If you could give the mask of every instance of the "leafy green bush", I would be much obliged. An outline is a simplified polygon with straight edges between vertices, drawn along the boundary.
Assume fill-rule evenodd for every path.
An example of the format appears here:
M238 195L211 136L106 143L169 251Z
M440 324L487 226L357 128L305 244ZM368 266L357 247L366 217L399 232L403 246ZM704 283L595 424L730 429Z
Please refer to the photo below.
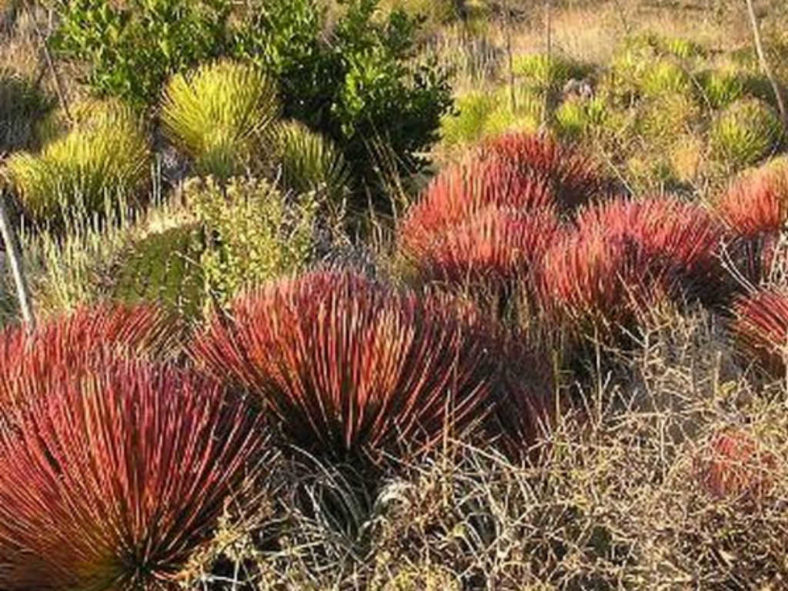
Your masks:
M22 148L29 148L35 139L35 123L54 107L54 101L37 88L28 80L12 73L0 69L0 152L11 151Z
M379 183L378 162L369 145L381 141L389 147L400 172L411 172L425 164L418 154L435 139L441 116L452 106L447 74L434 64L413 59L417 21L400 10L394 10L384 17L376 18L377 0L349 0L329 27L326 12L317 0L269 0L237 34L236 54L255 61L278 80L285 117L301 121L333 140L342 151L357 181L375 189ZM325 31L330 27L331 39L327 43Z
M58 224L72 215L100 215L107 211L107 203L122 200L133 201L147 178L150 158L149 146L138 119L129 109L111 103L103 105L99 114L87 122L77 125L67 134L48 143L37 156L23 151L14 155L8 160L7 169L11 183L27 213L37 222Z
M327 199L332 210L340 212L348 189L348 168L343 156L331 141L297 121L290 121L279 125L277 131L277 157L281 170L281 182L287 190L301 194L310 192Z
M185 189L186 198L194 208L207 233L207 247L201 258L204 276L209 293L220 302L225 302L240 290L260 282L303 269L313 256L314 244L313 236L316 208L316 203L305 195L296 203L286 198L264 180L232 178L224 188L210 178L204 181L194 179Z
M204 175L213 175L222 180L245 171L262 149L263 134L278 115L279 109L275 88L271 81L254 66L224 61L202 66L189 75L177 74L167 84L160 117L169 138L194 160L197 171Z
M102 95L117 96L139 104L151 104L158 99L162 84L172 74L185 71L201 62L223 55L229 43L227 24L231 6L229 0L130 0L126 2L115 2L111 0L58 0L57 5L60 24L52 44L60 56L84 62L89 68L87 82Z
M765 157L775 148L781 137L782 129L779 117L770 106L757 99L743 99L734 103L724 110L713 123L710 132L710 141L715 160L735 170L741 169L753 164Z

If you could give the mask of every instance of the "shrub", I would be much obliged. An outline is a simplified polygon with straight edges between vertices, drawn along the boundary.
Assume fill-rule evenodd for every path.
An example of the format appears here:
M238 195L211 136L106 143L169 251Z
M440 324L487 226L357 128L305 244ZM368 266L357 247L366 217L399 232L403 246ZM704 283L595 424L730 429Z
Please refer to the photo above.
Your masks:
M0 440L0 583L5 589L141 589L168 588L176 584L175 578L196 547L208 540L228 496L239 485L247 463L261 452L263 439L246 408L227 405L220 387L214 382L190 376L181 370L119 361L79 377L63 371L50 381L30 374L24 394L36 402L20 416L20 430L3 432Z
M161 117L166 132L172 141L193 159L198 173L224 179L248 170L264 148L263 135L278 113L278 104L273 83L254 67L224 61L200 67L189 75L177 74L167 83Z
M441 171L424 192L420 200L407 211L398 229L398 243L404 253L420 251L444 231L457 225L472 221L482 210L493 207L506 208L525 213L554 206L556 200L547 180L517 169L502 159L490 158L483 160L472 158L465 161L452 165Z
M380 163L371 147L375 142L385 144L393 155L397 171L405 175L427 163L417 155L435 140L441 117L451 106L451 94L448 84L448 75L434 64L413 58L417 21L400 10L394 10L380 18L376 18L377 0L350 0L331 23L321 3L314 0L273 0L251 15L250 24L237 33L235 55L253 60L278 81L285 116L302 122L335 141L351 167L356 184L378 189ZM331 29L331 40L327 43L324 32Z
M524 134L511 133L484 142L479 148L478 157L483 160L498 160L520 175L534 177L548 183L555 196L557 208L562 212L568 212L598 196L607 189L607 181L601 175L592 159L572 146L563 144L548 137Z
M403 443L411 450L430 448L450 427L461 433L489 413L500 385L502 355L487 329L460 310L432 297L400 292L351 273L319 272L269 285L233 302L230 318L215 317L194 341L193 352L198 364L211 373L248 392L279 419L289 440L310 452L335 458L381 460L383 452L393 452ZM522 414L524 423L535 419L526 406L511 405L510 415Z
M434 282L454 288L481 287L494 293L511 286L518 279L528 284L533 280L533 273L541 267L541 259L548 247L552 245L562 233L562 227L554 212L549 209L525 212L501 207L492 206L481 210L468 220L449 227L431 239L415 243L406 255L415 268L419 280L423 282Z
M735 170L751 165L768 156L776 147L781 137L781 124L778 116L768 105L756 99L744 99L734 103L724 110L714 122L710 131L710 141L713 154L718 161Z
M277 156L281 171L281 182L286 189L300 194L312 192L328 201L332 209L340 213L343 208L343 204L348 192L349 170L342 154L331 140L309 129L301 123L293 121L282 124L277 131Z
M744 83L741 76L735 71L724 69L722 70L713 70L702 74L699 78L703 91L711 107L715 109L724 109L743 97L745 89Z
M0 68L0 153L12 151L23 148L30 148L35 141L35 123L47 114L54 107L54 101L28 80Z
M90 216L103 214L114 206L137 198L147 178L150 158L149 146L138 119L126 108L108 102L101 107L101 114L76 127L67 134L46 145L39 155L21 152L14 155L8 160L7 171L11 182L26 211L36 222L56 225L76 215Z
M651 141L660 146L670 142L680 135L685 134L692 130L693 124L699 118L700 110L694 99L688 95L676 93L668 93L645 101L640 105L638 126L641 134L647 141Z
M640 89L643 95L649 97L661 96L675 94L692 95L693 85L687 72L680 66L674 62L666 59L661 59L647 68L640 82Z
M581 326L593 325L606 330L637 321L638 315L665 299L676 299L680 302L696 298L712 302L725 296L723 274L716 255L723 232L711 216L699 207L668 199L653 198L642 202L620 199L588 208L578 216L577 231L549 249L545 256L543 286L544 307L553 313L564 316Z
M514 75L522 79L523 83L539 91L544 92L560 90L572 78L582 78L586 72L584 68L568 59L561 56L551 56L543 54L514 55L512 67Z
M762 501L773 487L776 468L776 458L770 453L764 450L759 442L745 430L734 428L729 428L713 434L707 444L707 448L698 463L698 475L702 484L709 494L718 499L750 501Z
M158 100L162 86L168 77L220 56L226 51L229 45L227 22L232 4L224 0L201 0L183 3L179 0L136 0L120 3L109 0L77 0L58 3L59 26L52 43L59 55L83 62L88 68L87 81L99 94L119 97L140 105L153 103Z
M731 235L731 249L737 261L744 266L741 270L746 277L753 281L758 282L766 278L767 272L772 268L775 258L777 245L781 232L788 217L788 168L763 167L733 182L722 198L716 205L716 211L728 228Z
M264 181L257 180L231 179L226 187L220 187L212 178L205 181L193 181L186 188L186 198L193 203L199 219L208 234L208 243L201 260L206 286L212 297L224 303L238 291L256 283L300 270L310 261L314 250L314 226L316 210L316 203L306 195L300 202L288 202L276 189Z
M759 290L751 294L742 296L736 301L733 307L734 318L731 327L732 335L744 358L748 362L755 361L768 371L780 376L784 375L786 366L786 338L788 334L788 294L778 289L771 288Z
M103 365L109 358L145 359L151 361L162 361L174 356L179 347L179 329L170 317L154 306L137 306L104 305L93 308L81 308L70 314L48 320L39 326L34 334L29 334L24 326L7 327L0 335L0 413L8 409L12 400L19 402L20 390L24 392L25 383L31 379L43 379L61 373L78 373L86 368Z
M562 137L570 139L578 139L595 127L600 125L605 121L607 108L604 99L597 97L592 99L572 98L564 101L555 111L554 116L558 134Z

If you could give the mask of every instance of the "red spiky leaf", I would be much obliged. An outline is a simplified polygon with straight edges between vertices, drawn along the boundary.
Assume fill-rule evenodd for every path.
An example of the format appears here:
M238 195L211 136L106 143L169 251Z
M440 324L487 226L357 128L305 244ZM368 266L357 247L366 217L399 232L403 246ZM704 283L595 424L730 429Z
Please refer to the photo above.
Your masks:
M730 231L731 250L741 272L749 279L757 282L765 279L774 262L780 234L788 218L788 168L766 168L754 172L734 182L717 205L718 213Z
M698 298L711 301L725 293L724 274L716 254L722 237L722 228L703 209L667 198L654 198L641 201L618 199L588 208L578 216L576 232L554 246L545 255L542 277L543 305L554 313L561 313L572 319L610 325L631 323L641 313L667 297L679 299Z
M774 288L760 290L748 295L741 296L734 304L731 330L736 343L746 360L757 361L766 369L776 374L784 374L786 367L786 353L788 353L788 293Z
M492 331L440 298L396 291L351 272L315 272L300 278L273 283L233 302L231 318L216 317L196 340L192 350L199 365L251 393L275 413L290 439L312 452L340 457L367 457L376 460L378 453L402 442L428 447L439 439L447 423L460 431L482 419L493 405L503 360Z
M72 372L86 365L99 365L109 357L141 358L151 360L165 360L178 348L182 331L172 317L158 307L143 305L132 307L108 304L92 308L84 307L69 315L46 320L30 335L24 327L16 326L5 329L0 335L0 408L16 398L17 381L38 378L65 367Z
M0 587L4 589L111 589L120 590L177 588L173 579L198 545L208 540L228 497L243 476L245 464L259 453L264 440L247 408L228 405L223 390L216 382L184 373L178 369L117 360L77 375L64 370L25 383L30 405L17 411L16 428L0 431Z
M552 211L546 210L524 213L516 210L491 207L480 212L474 219L458 224L435 236L432 241L419 244L418 250L411 250L409 254L420 280L424 282L436 282L456 286L479 285L491 288L506 285L517 279L530 282L536 269L540 268L543 254L563 233L563 226Z
M525 177L531 176L546 181L555 198L553 205L561 212L570 212L607 192L609 183L601 176L597 167L589 157L570 145L560 143L547 136L518 133L508 133L483 142L478 151L478 157L483 161L489 160L500 163L512 168L516 173Z
M698 463L697 470L701 482L708 493L718 499L758 501L763 499L773 488L777 464L775 456L763 448L755 438L744 430L736 428L730 428L719 431L712 436Z

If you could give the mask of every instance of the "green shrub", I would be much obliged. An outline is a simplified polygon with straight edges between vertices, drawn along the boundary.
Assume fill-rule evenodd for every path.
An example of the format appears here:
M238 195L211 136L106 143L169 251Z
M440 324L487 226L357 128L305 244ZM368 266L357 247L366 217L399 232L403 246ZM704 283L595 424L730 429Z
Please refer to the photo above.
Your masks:
M458 97L455 112L442 118L441 135L443 142L448 146L474 142L484 136L485 126L490 115L497 108L497 100L494 93L482 91L473 91Z
M263 134L278 115L279 109L274 84L254 66L223 61L202 66L190 74L176 74L167 84L161 114L162 123L169 138L194 160L196 170L203 175L213 175L222 180L246 171L263 149L262 142Z
M281 182L286 190L301 194L310 192L328 200L331 209L340 213L348 190L347 184L349 179L348 168L343 156L331 141L297 121L290 121L279 125L277 131L277 156L281 171Z
M229 44L227 22L231 7L229 0L130 0L126 2L115 2L111 0L58 0L59 26L52 44L60 56L84 62L88 69L87 82L102 95L117 96L139 104L151 104L159 98L161 87L167 78L175 73L186 71L199 63L222 55Z
M745 83L741 76L738 72L728 69L722 69L720 70L713 70L705 73L699 77L703 91L711 107L715 109L721 109L725 108L742 97L745 91Z
M26 79L7 71L0 70L0 153L19 149L30 148L35 139L35 124L51 110L54 105L54 101Z
M358 186L380 187L379 163L369 145L378 142L386 143L400 172L407 175L427 163L418 155L436 138L442 115L448 111L452 103L447 73L431 62L415 59L414 43L417 21L400 10L394 10L384 17L376 16L377 0L348 0L330 26L321 3L316 0L267 0L264 10L256 11L248 25L237 33L236 55L254 60L278 81L286 117L304 122L310 128L332 139L343 153ZM326 39L325 30L331 29L330 43Z
M757 99L743 99L734 103L724 110L713 123L710 132L710 141L713 154L716 160L731 169L738 170L753 164L766 157L776 146L781 137L782 132L781 123L778 116L770 106Z
M313 234L317 204L306 195L296 202L283 196L266 181L251 179L231 179L224 188L210 178L204 181L194 180L185 189L186 199L194 208L207 233L207 247L201 258L204 276L209 293L220 302L225 302L240 290L260 282L303 269L313 256L314 246Z
M66 218L76 215L99 215L107 211L107 203L124 200L133 201L137 196L149 173L150 150L138 118L128 109L109 104L100 110L102 114L83 124L78 124L71 131L47 144L38 155L23 152L13 155L8 161L7 170L11 183L27 213L37 222L58 224Z

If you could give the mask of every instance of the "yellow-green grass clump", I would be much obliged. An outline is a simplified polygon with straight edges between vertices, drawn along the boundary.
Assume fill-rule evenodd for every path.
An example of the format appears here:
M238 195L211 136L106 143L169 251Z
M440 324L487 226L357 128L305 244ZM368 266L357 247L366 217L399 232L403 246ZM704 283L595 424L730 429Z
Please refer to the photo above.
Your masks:
M296 121L289 121L277 126L277 156L283 187L288 191L298 193L313 193L328 200L329 208L340 211L348 191L349 171L343 154L330 139L310 129L305 125Z
M90 216L103 214L118 203L126 203L137 198L149 175L150 148L140 120L129 108L117 103L94 103L96 114L84 122L77 122L70 131L46 144L39 154L23 152L14 155L8 160L7 171L10 182L26 213L37 223L57 225L75 215Z
M710 144L715 160L727 168L734 170L740 170L754 164L768 156L779 144L782 134L782 128L778 115L769 105L757 99L750 98L736 101L723 111L712 124L710 132Z
M230 178L224 187L213 179L194 179L187 184L185 191L186 199L194 209L207 234L207 246L200 259L208 293L212 299L225 303L243 289L264 281L303 270L313 257L315 249L314 228L318 203L308 195L303 195L298 199L287 198L265 180Z
M177 74L168 83L165 89L161 117L165 131L172 142L193 159L196 171L202 175L225 179L244 172L260 162L255 160L265 148L265 133L279 114L279 105L274 83L254 66L222 61L202 66L187 75Z
M541 92L560 90L571 78L581 78L588 71L583 66L562 56L539 54L524 54L522 55L514 56L512 66L513 73L525 86Z
M660 145L672 140L678 135L689 131L700 116L700 108L692 97L681 93L671 93L652 98L640 104L638 120L638 130L643 137Z
M596 127L601 125L605 122L607 115L607 107L603 98L599 97L588 99L577 97L570 97L559 105L554 114L554 125L559 136L569 139L578 139Z
M701 87L706 99L711 107L715 109L724 109L736 101L743 97L745 90L745 84L741 74L731 69L719 69L706 72L699 76Z
M655 63L650 64L644 73L640 82L640 90L642 95L648 97L654 97L674 94L691 95L693 84L688 73L678 64L668 59L661 59Z

